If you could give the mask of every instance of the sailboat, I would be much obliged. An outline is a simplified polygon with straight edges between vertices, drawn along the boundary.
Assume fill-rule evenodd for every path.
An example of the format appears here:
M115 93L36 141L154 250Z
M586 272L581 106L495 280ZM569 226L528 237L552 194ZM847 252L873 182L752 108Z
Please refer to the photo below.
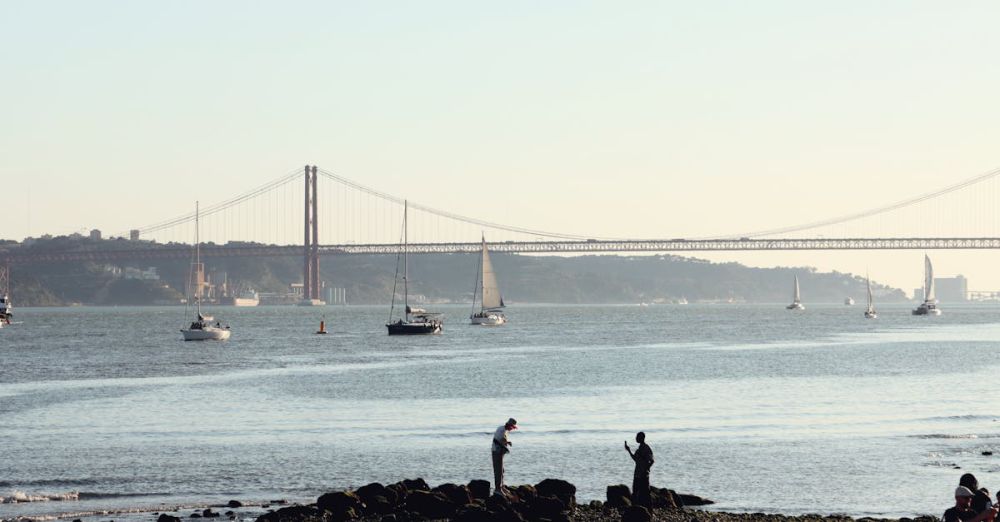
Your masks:
M0 294L0 328L5 324L10 325L13 317L13 308L9 296L5 294Z
M793 301L790 305L786 306L786 309L791 310L804 310L805 308L801 302L799 282L797 275L794 280L794 288Z
M498 326L508 322L501 309L505 306L502 295L499 290L495 274L485 241L483 236L482 243L480 269L477 275L477 283L474 288L473 305L474 312L469 316L472 325ZM479 312L475 312L476 297L479 290L481 292Z
M872 319L877 318L877 314L874 307L873 303L873 299L871 287L870 280L866 273L867 297L867 306L866 310L864 314L865 318Z
M394 284L392 304L390 310L390 318L386 325L389 335L416 335L439 334L443 331L443 324L439 313L428 312L423 309L410 307L408 303L408 247L407 226L408 204L404 200L403 239L403 260L404 270L403 274L404 292L404 316L393 323L392 316L395 306L396 289ZM398 257L397 259L397 271L398 269Z
M934 285L933 268L929 258L925 253L925 272L924 295L924 301L917 308L912 311L912 315L941 315L941 311L937 306L937 301L934 297Z
M226 340L231 336L230 326L223 326L211 316L203 314L201 310L201 284L200 277L195 277L192 286L197 307L197 314L195 319L188 328L180 330L185 341L192 341L215 340L221 341ZM202 272L202 266L200 262L200 237L199 208L196 202L196 226L195 259L194 269L199 276Z

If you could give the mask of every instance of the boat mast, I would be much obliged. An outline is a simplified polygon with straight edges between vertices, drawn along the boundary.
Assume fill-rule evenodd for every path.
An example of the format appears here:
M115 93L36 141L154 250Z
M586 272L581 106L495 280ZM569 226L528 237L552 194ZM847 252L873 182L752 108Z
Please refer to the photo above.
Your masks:
M409 322L408 290L408 211L408 204L407 200L404 200L404 279L404 313L406 322Z
M195 297L197 305L197 313L200 320L201 317L200 299L201 285L200 280L202 275L202 271L200 261L200 227L199 214L200 216L199 202L196 200L196 213L195 217L196 225L196 246L195 283Z
M480 264L480 272L479 276L481 288L481 296L480 300L481 306L481 313L485 315L485 299L486 290L485 285L486 285L484 269L485 270L486 247L484 234L482 237L482 246Z

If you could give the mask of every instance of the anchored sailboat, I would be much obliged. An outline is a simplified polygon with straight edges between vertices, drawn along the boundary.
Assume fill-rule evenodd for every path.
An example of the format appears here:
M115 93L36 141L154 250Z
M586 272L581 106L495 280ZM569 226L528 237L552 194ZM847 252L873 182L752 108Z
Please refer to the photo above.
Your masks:
M203 270L200 260L200 229L198 204L196 202L196 226L195 259L194 270L197 274L192 283L193 292L197 307L197 313L196 318L187 329L181 329L185 341L219 340L218 341L226 340L231 336L230 326L223 326L211 316L202 314L201 307L201 275Z
M934 296L934 285L933 268L929 258L925 253L925 271L924 294L924 302L920 304L917 308L912 311L912 315L941 315L941 311L937 306L937 301Z
M870 279L866 273L867 297L867 307L864 316L869 319L873 319L877 318L877 314L874 307Z
M13 308L9 296L6 294L0 294L0 328L5 324L10 325L13 317Z
M786 309L791 310L804 310L805 308L801 302L799 281L797 275L794 278L794 286L793 303L787 306Z
M471 324L476 325L497 326L508 322L501 309L505 306L502 296L499 290L497 280L487 248L484 237L482 243L480 267L477 276L477 283L474 288L473 305L474 312L470 315ZM480 310L475 312L477 292L480 296Z
M403 317L394 322L392 320L395 304L396 290L394 281L393 297L389 321L386 325L389 335L407 335L440 334L443 329L443 323L439 313L434 313L418 308L411 308L408 303L408 248L407 225L407 214L408 204L404 200L403 241L403 260L404 312ZM398 257L397 259L397 271L398 269Z

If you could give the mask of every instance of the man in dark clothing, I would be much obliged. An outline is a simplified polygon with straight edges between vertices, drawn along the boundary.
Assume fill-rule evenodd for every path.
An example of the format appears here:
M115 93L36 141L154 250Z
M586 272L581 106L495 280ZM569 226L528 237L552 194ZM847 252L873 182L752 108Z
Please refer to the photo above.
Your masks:
M632 489L632 504L642 506L651 509L650 482L650 469L654 462L652 449L645 442L645 436L644 432L638 432L635 438L639 446L634 453L625 440L625 448L628 452L635 463L634 475Z
M945 511L942 517L943 522L992 522L997 514L996 508L990 508L979 514L971 507L974 495L973 491L964 486L959 486L955 491L955 506Z

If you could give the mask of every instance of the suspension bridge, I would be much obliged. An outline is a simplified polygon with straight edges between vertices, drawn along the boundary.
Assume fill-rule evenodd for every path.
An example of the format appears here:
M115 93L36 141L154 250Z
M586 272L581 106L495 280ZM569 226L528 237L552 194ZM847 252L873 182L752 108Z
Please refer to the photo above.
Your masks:
M197 217L194 211L117 235L131 238L121 246L82 246L66 251L37 251L30 248L0 247L0 292L8 291L11 268L20 264L48 262L110 262L190 258L196 218L200 222L201 252L205 258L249 256L303 256L303 298L319 298L321 256L396 254L401 251L403 206L408 207L408 249L411 254L477 253L484 235L491 251L502 253L595 253L832 250L881 250L1000 249L998 202L1000 195L1000 168L939 189L876 208L798 225L710 237L661 239L612 238L539 230L497 223L433 208L364 186L338 174L307 165L228 200L202 208Z

